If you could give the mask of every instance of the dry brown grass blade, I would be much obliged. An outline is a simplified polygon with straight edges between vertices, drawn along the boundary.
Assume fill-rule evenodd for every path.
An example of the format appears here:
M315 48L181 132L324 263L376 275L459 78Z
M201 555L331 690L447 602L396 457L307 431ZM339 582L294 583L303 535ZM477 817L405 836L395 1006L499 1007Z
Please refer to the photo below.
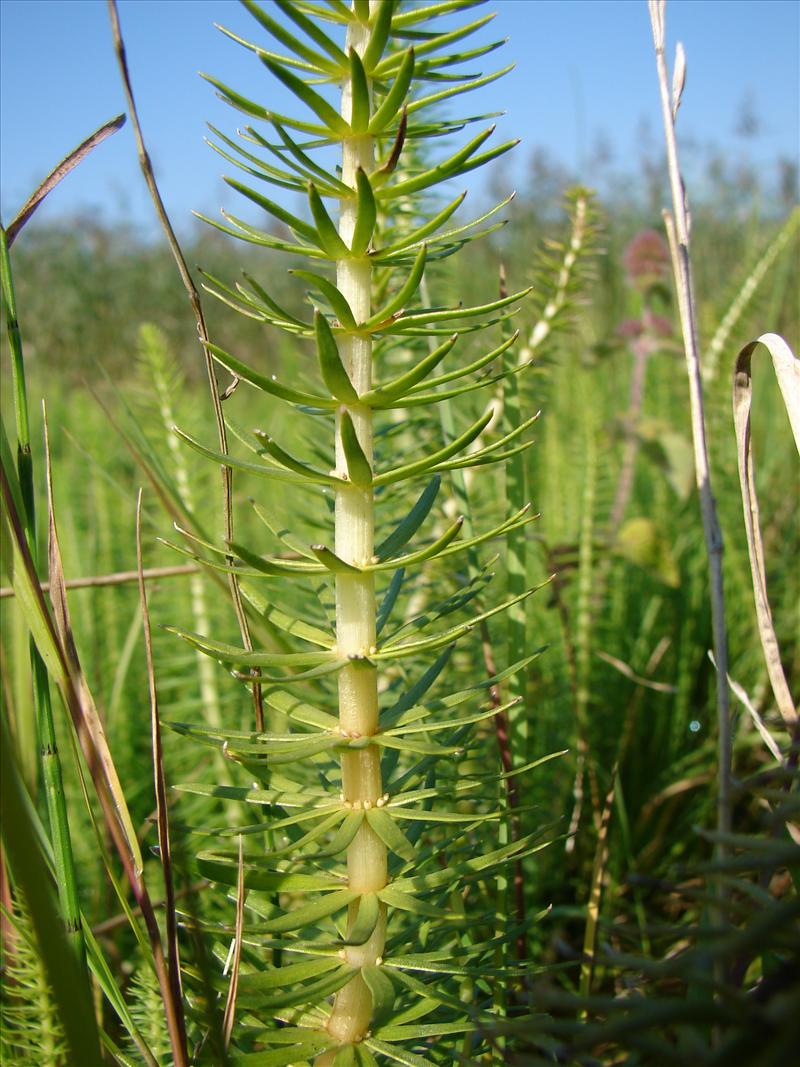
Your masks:
M245 891L244 884L243 849L243 837L239 835L239 850L237 884L235 931L231 969L231 974L223 1022L223 1038L225 1050L229 1047L235 1019L236 1003L237 999L243 937Z
M168 977L171 999L170 1014L174 1021L175 1033L170 1028L170 1036L173 1046L173 1054L176 1064L186 1060L186 1033L180 971L180 962L167 804L158 703L153 658L151 630L142 559L141 522L142 492L140 488L137 500L136 529L137 564L148 677L151 717L154 782L160 856L164 879Z
M755 484L751 429L752 378L751 367L752 356L758 345L764 345L769 351L799 453L800 449L800 363L784 340L777 334L764 334L744 347L736 358L733 387L733 410L737 447L739 475L758 626L770 683L780 712L787 726L792 730L797 729L798 715L782 666L768 598L763 544L759 519L759 508Z
M107 0L115 50L137 145L140 165L158 217L176 264L196 321L197 334L203 349L208 380L215 416L220 453L227 454L227 431L222 410L222 398L209 345L210 340L200 297L161 197L144 139L136 107L117 7L115 0ZM223 464L220 468L223 492L223 513L224 543L234 541L232 501L232 471ZM229 586L244 647L250 652L253 647L249 627L237 578L232 573L229 577ZM256 730L263 731L263 707L260 684L254 680L252 688ZM235 380L223 395L229 395L235 385Z
M596 651L596 656L611 666L637 685L657 692L674 694L678 691L676 686L666 683L654 681L636 674L627 663L602 651Z
M123 789L118 777L100 716L82 670L74 638L68 607L64 574L54 509L51 460L47 416L44 412L44 432L48 521L48 559L51 599L55 627L67 672L77 699L78 720L76 729L96 786L99 772L128 847L137 875L142 875L143 860Z
M65 176L79 164L94 148L124 125L126 118L125 114L120 114L100 127L67 155L50 173L27 201L7 228L7 240L9 249L26 223L47 196Z

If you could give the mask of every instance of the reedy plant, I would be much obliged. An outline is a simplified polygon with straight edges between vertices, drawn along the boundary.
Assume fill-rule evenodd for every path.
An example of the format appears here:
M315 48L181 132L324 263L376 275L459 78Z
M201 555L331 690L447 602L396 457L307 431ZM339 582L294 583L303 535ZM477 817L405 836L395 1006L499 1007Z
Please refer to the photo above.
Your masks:
M481 1033L499 985L524 976L527 965L504 965L503 947L519 931L497 922L493 885L500 868L544 847L541 831L496 846L485 833L508 817L497 801L500 775L471 757L480 753L480 727L510 705L474 706L483 692L529 664L530 654L493 677L473 676L459 689L451 657L455 643L489 618L529 596L530 589L445 629L434 624L466 606L487 583L468 573L454 591L444 577L462 553L531 522L527 503L495 528L458 540L461 517L419 547L406 549L434 507L443 473L498 464L527 448L528 420L468 453L493 416L487 411L445 443L418 447L437 425L425 410L525 369L507 361L514 335L442 373L435 371L466 335L502 322L527 290L472 306L419 306L426 264L447 257L475 238L499 207L472 221L448 226L464 195L429 213L419 194L507 152L515 141L484 150L491 126L438 162L402 167L404 146L455 132L475 120L429 117L430 106L495 79L458 69L460 64L494 50L498 42L451 52L490 20L487 15L445 30L437 20L475 5L459 0L405 8L391 0L277 4L284 21L246 0L248 11L290 54L237 38L313 113L313 121L277 114L210 78L226 101L270 128L247 127L236 141L215 131L218 151L247 175L308 196L309 218L301 218L241 180L225 181L291 231L290 240L226 213L218 228L243 240L310 260L291 272L311 287L312 321L290 314L251 276L234 288L208 278L212 292L248 316L315 344L322 387L283 382L211 344L215 359L240 379L302 412L320 464L296 458L265 432L228 428L260 458L248 464L181 436L208 457L265 477L273 488L291 487L334 496L333 545L303 543L304 522L283 531L265 506L257 514L291 555L263 556L259 546L191 540L187 553L240 579L247 604L275 633L274 649L253 652L181 630L181 636L249 681L257 673L276 731L265 735L175 724L177 730L219 746L257 782L243 787L193 784L182 788L264 807L268 820L218 833L248 841L268 831L268 849L209 847L199 854L199 869L218 883L239 887L237 1010L248 1012L233 1038L249 1064L452 1063L454 1039L472 1054L490 1054ZM416 587L422 563L437 565L436 593L413 616L391 622ZM392 515L398 485L430 479L412 507L379 542L375 533ZM341 85L338 109L318 86ZM310 579L319 602L296 586ZM340 151L340 167L329 164L331 148ZM408 444L417 452L390 459ZM265 594L253 582L270 578ZM441 696L428 693L441 678Z

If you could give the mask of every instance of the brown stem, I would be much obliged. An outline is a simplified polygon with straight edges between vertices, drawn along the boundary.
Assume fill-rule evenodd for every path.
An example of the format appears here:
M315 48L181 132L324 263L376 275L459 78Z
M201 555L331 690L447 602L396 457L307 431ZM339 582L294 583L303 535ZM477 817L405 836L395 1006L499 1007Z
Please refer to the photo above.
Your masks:
M121 571L103 575L97 575L65 580L64 584L66 589L75 589L114 586L136 582L140 579L137 571ZM143 571L144 579L149 580L183 576L200 572L201 568L194 564L163 567L148 568ZM13 587L0 587L0 599L15 596ZM42 590L49 593L50 583L46 581L41 583Z

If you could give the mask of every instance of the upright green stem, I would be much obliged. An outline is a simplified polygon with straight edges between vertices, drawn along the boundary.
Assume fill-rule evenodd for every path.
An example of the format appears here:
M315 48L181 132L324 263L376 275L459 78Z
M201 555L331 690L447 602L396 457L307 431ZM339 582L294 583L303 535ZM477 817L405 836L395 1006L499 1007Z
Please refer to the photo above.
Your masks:
M30 649L34 704L47 811L52 839L57 887L66 933L80 963L85 965L85 950L82 932L73 852L71 843L60 761L55 731L47 670L31 636ZM26 384L22 344L17 315L6 230L0 225L0 274L2 278L2 292L9 342L14 390L17 437L17 470L26 513L24 517L26 537L32 560L37 560L33 472Z
M376 602L373 574L336 576L336 612L337 649L340 655L367 656L376 644ZM374 509L372 489L347 485L337 489L335 505L335 553L345 561L362 564L372 558L374 547ZM353 737L374 735L378 728L377 668L353 662L339 673L339 723L342 734ZM354 808L375 806L383 794L379 747L371 746L342 754L342 798L345 805ZM365 821L347 850L347 868L350 888L362 894L382 889L387 883L387 849ZM367 1031L373 1011L372 995L359 973L337 994L327 1028L343 1044L358 1042ZM370 318L372 265L365 257L340 259L337 268L337 286L347 300L357 323ZM353 386L360 395L372 388L372 338L351 334L340 341L340 354ZM369 173L374 169L374 138L365 134L343 141L342 180L355 191L358 167ZM381 916L366 944L344 948L345 959L355 967L372 966L381 958L385 941L386 921L385 906L381 904ZM373 420L370 408L354 403L346 406L365 456L372 462L373 446ZM342 200L339 234L350 248L356 220L356 197ZM369 40L369 27L353 19L348 27L347 48L363 55ZM340 473L348 472L341 431L343 408L336 419L336 467ZM351 119L353 90L349 77L343 85L341 112L346 121ZM358 913L358 900L351 907L347 924L352 928ZM332 1062L327 1053L317 1061L321 1065Z

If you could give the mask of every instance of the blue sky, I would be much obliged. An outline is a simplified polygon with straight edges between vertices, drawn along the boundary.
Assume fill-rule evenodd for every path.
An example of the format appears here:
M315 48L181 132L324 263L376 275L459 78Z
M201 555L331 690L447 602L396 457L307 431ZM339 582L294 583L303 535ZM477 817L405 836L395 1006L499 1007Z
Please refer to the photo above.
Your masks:
M498 133L524 138L508 166L509 183L522 186L530 153L538 147L579 171L600 138L613 150L616 167L636 166L644 122L654 138L660 136L660 116L646 0L497 0L486 7L498 15L483 39L509 37L507 46L487 59L499 65L516 62L514 72L466 102L482 111L505 110ZM232 133L238 115L220 103L198 74L201 69L280 110L287 101L254 57L220 35L213 27L215 20L259 42L263 32L235 0L120 0L119 8L142 121L167 207L180 229L188 224L192 208L212 212L230 200L220 181L223 161L202 144L207 120ZM0 185L3 218L8 221L34 186L64 154L100 124L124 108L104 0L0 0ZM767 164L780 155L797 160L799 139L800 7L794 0L669 0L667 18L670 56L679 38L688 52L688 79L678 130L687 144L717 145L733 156L744 153ZM94 209L105 222L123 218L149 226L152 214L138 171L132 134L128 126L103 145L53 193L41 217ZM735 132L744 107L760 119L756 135L746 140ZM579 176L591 186L592 173Z

